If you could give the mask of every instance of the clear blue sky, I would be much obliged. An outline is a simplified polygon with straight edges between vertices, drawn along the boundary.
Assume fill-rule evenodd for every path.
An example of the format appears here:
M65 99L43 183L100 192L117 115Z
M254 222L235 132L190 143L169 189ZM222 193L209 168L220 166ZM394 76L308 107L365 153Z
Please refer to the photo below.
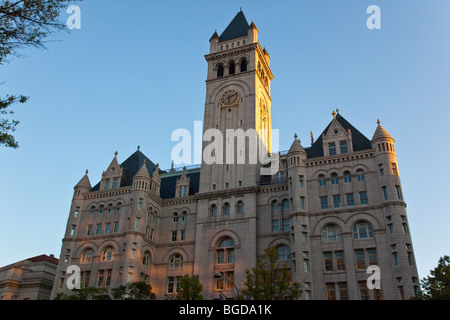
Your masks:
M22 56L0 67L0 94L24 94L30 97L28 104L15 106L15 118L21 121L15 134L20 144L19 150L0 148L1 177L0 182L0 267L42 253L59 255L74 187L88 168L92 186L97 183L117 151L121 163L140 146L142 152L163 168L171 167L171 150L177 144L170 139L174 129L183 128L193 131L194 121L203 119L207 64L203 56L209 52L209 39L216 29L219 35L242 7L248 21L254 21L260 32L259 40L271 54L271 68L275 76L272 86L272 127L280 129L280 150L287 150L296 132L306 147L310 143L309 132L314 131L317 137L331 120L331 111L338 107L342 115L371 140L378 117L395 140L400 172L420 278L437 265L439 257L450 253L448 232L450 224L449 194L449 170L445 168L450 151L447 146L450 92L450 0L421 1L402 0L292 1L138 1L86 0L80 4L82 16L81 30L56 35L44 50L28 49L22 51ZM366 8L374 3L381 8L381 30L368 30ZM63 12L62 21L70 15Z

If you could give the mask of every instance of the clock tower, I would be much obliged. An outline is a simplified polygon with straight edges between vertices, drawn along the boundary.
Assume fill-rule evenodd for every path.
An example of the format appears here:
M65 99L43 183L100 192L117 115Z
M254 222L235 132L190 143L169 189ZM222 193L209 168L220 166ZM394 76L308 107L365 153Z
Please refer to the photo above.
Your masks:
M248 23L241 9L220 36L215 31L210 40L210 52L205 56L208 66L206 85L206 99L205 103L200 192L211 192L230 189L256 186L259 180L261 163L259 152L264 152L262 146L270 152L272 147L271 134L271 104L270 87L273 76L269 66L270 57L266 49L262 48L258 40L258 30L254 23ZM241 139L244 133L246 139Z

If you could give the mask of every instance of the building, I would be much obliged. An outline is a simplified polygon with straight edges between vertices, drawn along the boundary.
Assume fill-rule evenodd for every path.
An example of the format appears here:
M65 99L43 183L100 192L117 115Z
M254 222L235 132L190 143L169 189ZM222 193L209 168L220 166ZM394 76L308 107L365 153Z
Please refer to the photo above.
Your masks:
M52 255L48 256L44 254L24 260L0 268L0 300L49 300L51 295L52 290L58 264L58 259Z
M295 136L290 149L279 156L279 169L272 174L260 174L267 165L233 161L222 164L207 161L225 156L225 147L211 149L211 142L204 140L202 151L210 156L199 166L180 169L162 170L139 150L120 164L117 152L98 184L92 187L87 172L75 187L58 267L58 276L52 294L67 290L65 272L70 264L81 268L81 286L115 287L128 282L147 281L159 299L174 296L180 276L198 274L207 299L218 299L220 294L232 299L245 280L245 270L252 268L267 246L276 246L282 260L288 261L294 281L300 283L304 292L301 299L404 299L415 295L419 287L418 277L393 139L379 121L372 139L368 139L338 112L334 111L330 123L316 140L311 136L311 145L305 148ZM270 154L272 147L271 100L271 82L274 78L270 68L270 54L258 41L258 30L253 22L249 25L241 9L220 36L215 32L210 40L210 52L205 56L208 68L203 132L208 135L214 129L226 136L227 129L258 132L258 140ZM367 289L367 267L375 264L381 269L381 289ZM250 142L243 150L232 137L233 160L241 156L248 160L253 155Z

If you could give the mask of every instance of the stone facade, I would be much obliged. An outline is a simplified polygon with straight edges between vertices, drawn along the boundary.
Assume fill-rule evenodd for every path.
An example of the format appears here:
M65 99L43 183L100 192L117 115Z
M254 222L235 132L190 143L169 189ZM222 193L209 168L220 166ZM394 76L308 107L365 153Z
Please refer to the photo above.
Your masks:
M287 261L294 280L302 285L304 299L406 299L416 294L419 284L393 139L379 122L372 139L367 139L338 112L333 112L331 122L317 140L311 139L311 147L303 147L296 136L289 151L280 154L280 169L273 175L261 175L261 164L250 164L252 154L250 142L243 151L232 138L234 154L233 162L207 163L204 158L201 166L179 169L161 170L139 150L119 165L117 153L98 184L92 188L87 173L76 185L61 251L57 280L54 285L53 296L62 291L67 292L65 271L69 265L80 265L82 285L114 288L127 282L144 281L150 284L159 299L169 298L175 295L179 277L186 274L199 275L206 299L218 299L221 294L228 298L234 297L243 284L246 270L253 268L267 246L277 246L281 260ZM268 151L272 151L271 104L270 87L273 76L269 66L270 55L258 42L258 30L254 23L248 24L241 10L220 37L215 32L210 40L210 53L205 56L208 66L203 134L212 128L220 131L227 140L227 129L259 132L258 138ZM366 289L368 265L378 265L381 272L381 290ZM225 142L221 153L216 147L213 157L226 159ZM210 152L211 140L204 139L202 150ZM247 160L242 165L235 159L243 154Z

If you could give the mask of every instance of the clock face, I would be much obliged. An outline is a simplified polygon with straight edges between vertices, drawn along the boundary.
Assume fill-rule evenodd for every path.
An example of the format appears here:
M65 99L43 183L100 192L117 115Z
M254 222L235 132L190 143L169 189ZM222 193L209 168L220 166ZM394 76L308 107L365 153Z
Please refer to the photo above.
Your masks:
M222 95L220 99L220 102L222 106L226 106L227 107L236 105L239 101L240 96L238 91L234 90L226 90Z

